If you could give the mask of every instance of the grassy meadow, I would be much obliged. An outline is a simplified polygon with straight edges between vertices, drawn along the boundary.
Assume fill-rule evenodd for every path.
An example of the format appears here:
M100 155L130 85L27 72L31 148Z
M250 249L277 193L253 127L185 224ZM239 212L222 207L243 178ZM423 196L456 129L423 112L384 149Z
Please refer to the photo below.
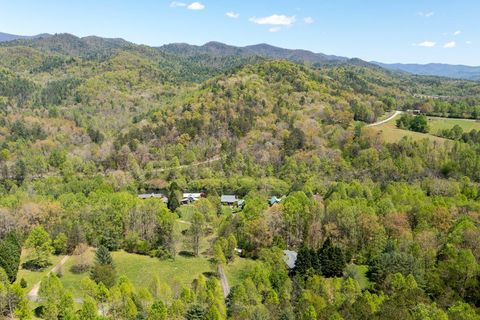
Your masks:
M477 121L465 119L456 119L444 118L428 117L429 133L422 133L405 130L400 129L396 127L396 122L402 115L398 115L394 118L387 122L377 126L371 127L372 130L380 135L383 141L390 143L398 142L400 140L404 137L409 137L417 141L428 139L439 143L443 143L448 140L437 136L438 132L444 129L450 129L457 125L458 125L462 128L464 132L468 132L473 129L480 130L480 121Z
M63 256L51 256L50 261L51 265L43 270L39 271L33 271L21 268L21 265L17 277L17 282L20 282L22 278L27 282L26 292L28 292L32 289L34 285L42 280L57 263L59 263ZM24 249L21 258L21 263L24 263L27 259L27 254Z

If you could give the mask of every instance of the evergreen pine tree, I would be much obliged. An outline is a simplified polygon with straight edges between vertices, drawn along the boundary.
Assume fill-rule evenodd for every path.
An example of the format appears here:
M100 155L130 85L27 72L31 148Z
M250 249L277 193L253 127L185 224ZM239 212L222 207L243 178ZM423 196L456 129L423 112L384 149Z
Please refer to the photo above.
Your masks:
M297 274L306 275L307 271L311 268L312 268L312 259L311 250L305 246L302 246L298 252L296 261L295 262L295 271Z
M99 284L102 283L108 288L110 288L115 284L116 280L116 272L111 255L107 248L101 245L96 252L95 259L95 263L93 267L90 275L92 280Z
M15 233L14 232L7 234L4 240L0 242L0 268L4 268L9 280L12 284L16 279L20 263L21 250L21 246Z
M111 255L108 249L104 246L99 246L99 247L96 252L95 259L96 264L103 265L112 265L113 267L113 260Z
M177 195L180 189L177 183L176 182L172 182L169 189L168 199L167 206L172 212L176 212L175 211L179 206L180 208L180 203Z
M167 318L167 309L165 304L160 300L153 302L148 315L147 320L166 320Z
M319 252L319 257L321 266L321 270L322 274L326 277L341 277L346 266L345 255L342 249L333 245L330 239L327 239L323 246Z

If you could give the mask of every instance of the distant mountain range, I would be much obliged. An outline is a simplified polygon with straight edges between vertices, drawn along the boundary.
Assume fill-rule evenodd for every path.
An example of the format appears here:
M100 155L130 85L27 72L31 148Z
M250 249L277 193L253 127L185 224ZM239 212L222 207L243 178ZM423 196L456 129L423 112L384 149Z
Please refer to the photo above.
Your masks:
M44 38L52 36L49 34L43 33L45 34L40 34L32 36L28 36L16 35L5 33L0 32L0 42L12 41L17 40L25 39L29 39Z
M438 64L434 63L428 64L386 64L378 62L371 62L387 69L407 72L409 73L421 75L438 76L453 78L473 80L480 81L480 67L476 67L461 65Z
M351 59L346 57L316 53L306 50L294 50L281 48L266 44L261 44L242 47L238 47L225 44L218 42L209 42L204 45L200 46L178 43L169 44L156 48L162 52L174 54L186 57L203 56L214 57L240 57L244 58L257 56L265 58L290 60L291 61L313 65L338 64L344 63L358 65L375 65L389 70L405 72L420 75L437 76L480 81L480 66L476 67L461 65L437 64L433 63L429 64L387 64L379 62L367 62L360 59ZM0 32L0 43L9 41L48 38L53 36L49 34L42 34L31 36L14 35ZM107 40L111 46L125 46L129 43L121 39L105 39L97 37L87 37L82 39L88 44L88 47L96 45L98 41ZM84 42L77 47L85 46ZM75 37L79 43L81 39ZM64 35L72 37L71 35Z
M230 56L243 56L241 57L257 56L275 59L283 59L297 62L317 64L345 62L351 59L348 58L330 55L326 55L321 53L316 53L305 50L295 50L285 49L265 44L261 44L243 47L237 47L217 42L209 42L202 46L198 46L181 43L168 44L158 48L159 50L170 53L187 56L212 55L221 57Z

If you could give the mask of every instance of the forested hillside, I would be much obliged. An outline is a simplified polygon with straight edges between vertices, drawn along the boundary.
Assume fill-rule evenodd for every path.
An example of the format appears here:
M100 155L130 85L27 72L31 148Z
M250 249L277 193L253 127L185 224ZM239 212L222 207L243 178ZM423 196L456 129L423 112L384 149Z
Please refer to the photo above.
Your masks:
M476 82L401 74L357 61L312 65L236 52L217 54L214 49L185 52L182 46L168 49L134 45L121 39L83 38L63 34L39 39L22 39L0 43L0 313L7 318L80 319L449 319L480 319L480 146L476 130L464 139L452 128L444 129L444 140L414 140L408 137L387 144L379 131L370 126L401 110L412 114L401 119L413 120L417 113L474 120L480 119L480 84ZM297 256L293 267L284 262L292 254Z

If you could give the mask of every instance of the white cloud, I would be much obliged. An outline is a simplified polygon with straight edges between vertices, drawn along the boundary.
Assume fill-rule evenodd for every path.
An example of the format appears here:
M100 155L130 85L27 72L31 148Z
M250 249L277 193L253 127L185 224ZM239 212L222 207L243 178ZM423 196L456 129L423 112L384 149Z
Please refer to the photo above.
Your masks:
M430 12L419 12L417 15L427 18L429 18L433 16L434 16L435 13L432 11Z
M446 43L443 47L447 49L454 48L456 47L456 43L455 41L451 41L451 42Z
M430 41L425 41L420 43L414 44L414 46L418 46L423 47L432 48L436 46L436 42Z
M253 17L249 20L257 24L264 25L278 25L289 26L294 24L296 20L296 16L292 16L280 15L275 14L270 16L257 18L258 17Z
M269 32L274 33L281 31L281 28L279 27L271 27L269 30Z
M170 3L170 7L174 8L179 7L186 7L187 5L186 3L174 1Z
M452 34L455 36L457 36L461 34L462 33L459 29L458 31L456 31Z
M198 2L194 2L190 4L187 7L187 9L192 10L203 10L205 7L202 3Z
M239 18L240 14L235 12L227 12L226 15L227 16L231 18L235 19Z
M467 45L471 45L472 43L472 41L467 41L465 42Z
M305 24L312 24L314 23L314 19L311 17L305 17L304 20Z

